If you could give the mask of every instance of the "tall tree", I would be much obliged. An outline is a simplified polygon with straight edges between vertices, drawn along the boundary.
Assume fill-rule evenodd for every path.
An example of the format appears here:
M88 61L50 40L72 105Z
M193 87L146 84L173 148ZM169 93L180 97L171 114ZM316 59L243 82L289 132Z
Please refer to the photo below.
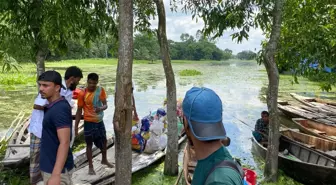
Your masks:
M118 61L116 81L115 110L113 120L116 141L115 156L116 162L115 183L119 185L131 185L132 167L131 135L132 109L132 105L131 101L132 95L132 77L133 55L133 0L119 0L119 30L123 30L119 32L119 42Z
M22 40L30 45L31 58L37 65L37 75L41 74L45 69L45 65L44 62L49 50L58 49L64 51L67 49L67 41L71 38L78 38L82 32L84 37L87 41L91 40L100 35L102 29L108 28L113 20L110 16L112 9L108 0L72 1L61 0L47 1L36 0L26 1L20 1L4 0L0 2L0 21L1 19L0 34L1 38L7 37L19 40Z
M278 162L279 142L279 124L277 104L279 83L279 74L277 66L275 57L277 50L280 36L282 16L283 6L284 0L276 0L273 11L273 18L271 31L269 40L265 47L265 51L263 55L263 62L266 68L267 73L269 82L268 87L267 104L270 115L269 135L268 144L268 149L266 159L266 163L264 171L265 176L267 177L266 181L277 181Z
M279 124L276 111L277 111L278 79L278 75L276 63L274 56L277 49L277 43L280 35L281 15L282 17L283 0L270 0L266 1L258 0L245 1L235 0L228 1L214 0L206 0L201 3L190 0L175 0L175 1L183 4L183 10L192 12L193 17L198 17L202 18L205 24L203 30L202 30L205 35L211 35L215 38L222 36L225 30L235 28L239 28L238 32L231 35L233 39L237 39L239 43L250 36L248 33L251 27L260 27L265 33L272 35L266 45L266 49L259 61L264 63L268 74L269 82L268 97L267 104L270 111L270 123L271 127L269 135L269 142L267 154L267 160L265 169L265 173L266 180L272 181L276 181L277 179L278 148Z
M325 67L335 68L336 62L336 2L331 0L321 1L308 0L304 1L298 0L285 1L284 15L279 46L280 49L277 55L278 67L285 70L293 70L295 77L302 75L319 81L323 90L331 90L332 86L336 84L336 73L327 73L324 71ZM312 63L318 63L319 65L316 71L308 66Z
M176 107L177 103L176 96L176 88L175 79L170 57L169 50L169 46L167 38L166 29L166 16L164 4L163 0L155 0L159 21L157 34L159 42L162 58L163 67L165 72L166 80L167 94L166 92L167 98L167 108L168 130L168 142L165 159L164 170L164 174L169 175L178 175L178 145L177 124Z

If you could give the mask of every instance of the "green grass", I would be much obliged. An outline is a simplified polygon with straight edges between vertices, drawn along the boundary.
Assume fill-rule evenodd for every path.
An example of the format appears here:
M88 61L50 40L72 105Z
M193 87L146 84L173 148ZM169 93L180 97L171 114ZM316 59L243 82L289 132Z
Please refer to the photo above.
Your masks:
M180 77L181 76L193 76L202 75L202 73L201 72L194 69L186 69L179 72Z
M72 150L74 154L75 153L87 147L86 146L84 135L83 133L82 136L81 134L78 138L77 136L74 142Z
M175 176L166 176L163 174L164 166L163 160L161 160L159 161L151 166L151 167L146 168L132 175L132 181L134 184L136 179L136 185L149 185L147 184L156 185L171 185L176 181L177 177ZM180 179L180 183L182 180L183 179Z
M3 85L10 85L8 86L15 85L19 85L32 84L36 82L36 75L32 74L20 73L2 73L0 76L0 84Z
M285 175L283 171L279 170L279 172L278 181L275 183L266 182L262 182L259 184L264 185L303 185L300 183L295 181L291 178Z
M29 185L29 176L26 174L29 172L28 165L27 167L23 169L22 168L7 170L3 170L0 166L0 172L1 170L0 177L0 184L18 185Z

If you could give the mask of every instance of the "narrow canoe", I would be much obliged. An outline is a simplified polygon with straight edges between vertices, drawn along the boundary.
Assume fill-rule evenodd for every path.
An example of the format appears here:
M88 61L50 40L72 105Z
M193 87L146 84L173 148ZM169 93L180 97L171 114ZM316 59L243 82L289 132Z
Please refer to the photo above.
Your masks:
M310 106L310 108L316 112L320 112L329 116L335 116L336 114L336 106L326 104L326 103L317 102L315 98L311 98L299 95L294 93L290 93L291 96L295 99L308 107L304 107L302 108L309 109Z
M306 134L300 132L296 129L282 129L284 130L280 131L281 135L286 138L299 143L306 146L307 147L313 149L322 154L326 155L331 158L336 158L336 141L332 141L318 137Z
M292 118L293 121L298 127L301 132L315 136L332 141L336 142L336 126L334 125L324 124L317 122L313 120L298 118Z
M108 168L105 166L101 165L101 154L100 154L93 158L93 164L96 174L97 175L88 175L88 165L84 166L80 169L76 169L72 176L73 183L76 185L77 184L85 185L90 184L96 184L100 185L111 184L115 181L115 168ZM165 149L160 151L156 151L155 153L151 154L132 152L132 173L136 172L149 166L160 159L165 156ZM115 162L115 147L108 148L107 155L108 159L113 165ZM186 135L184 135L178 140L180 146L186 138Z
M309 148L287 139L283 137L280 137L279 153L278 158L278 162L279 168L283 170L287 175L300 182L304 184L311 185L331 185L335 184L336 180L336 165L335 160L321 154ZM256 141L254 137L252 139L252 152L265 160L267 152L267 144L261 144Z
M191 185L191 183L197 162L196 156L194 150L188 145L190 144L186 144L184 151L183 164L183 170L184 178L186 185Z
M336 102L333 102L328 100L317 98L307 97L299 95L295 93L290 93L291 96L299 101L303 101L302 100L306 102L312 103L316 102L317 103L328 105L330 105L331 108L335 108L336 110Z
M291 105L282 105L278 104L278 109L282 111L285 115L291 118L303 118L317 121L318 122L326 124L335 124L336 122L336 118L331 116L329 116L324 113L313 110L313 108L308 108L308 109L301 106Z
M14 167L22 164L26 164L29 163L30 155L30 134L28 130L30 122L30 117L29 117L25 120L24 120L20 127L15 130L8 143L5 156L1 163L2 164L7 167ZM79 135L82 135L84 132L83 128L84 126L84 121L82 120L79 125ZM73 143L74 142L71 142L71 148ZM73 126L75 122L76 121L73 121Z

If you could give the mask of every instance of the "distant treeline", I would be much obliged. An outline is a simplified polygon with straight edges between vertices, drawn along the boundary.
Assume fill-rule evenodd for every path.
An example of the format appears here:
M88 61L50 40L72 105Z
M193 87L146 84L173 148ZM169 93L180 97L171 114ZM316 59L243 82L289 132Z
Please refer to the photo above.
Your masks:
M195 37L185 33L180 35L180 43L172 40L168 40L169 44L170 55L172 60L193 60L197 61L202 60L227 60L232 58L236 58L244 60L250 60L255 59L256 53L249 51L245 51L239 52L236 56L232 54L232 50L228 49L222 50L215 45L215 42L210 39L204 37L199 34ZM47 60L60 60L73 59L96 58L107 58L118 57L118 42L112 37L107 36L96 40L96 42L86 43L80 39L76 40L69 40L67 44L68 50L64 51L60 51L56 49L52 49L47 56ZM148 61L160 60L160 50L156 35L150 35L146 33L135 34L134 41L134 58L138 60L150 60ZM31 53L29 53L30 49L26 44L19 41L14 41L9 39L0 43L0 50L5 50L19 62L30 60Z

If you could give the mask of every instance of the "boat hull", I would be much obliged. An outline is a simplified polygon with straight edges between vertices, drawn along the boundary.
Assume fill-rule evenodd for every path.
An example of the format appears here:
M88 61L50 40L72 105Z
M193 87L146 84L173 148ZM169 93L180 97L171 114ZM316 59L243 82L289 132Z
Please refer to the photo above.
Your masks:
M300 160L294 160L293 158L289 158L284 155L279 153L278 160L278 164L279 168L283 170L285 174L302 183L310 185L314 185L318 184L325 185L330 185L335 184L336 180L336 172L335 161L312 150L303 146L301 146L284 138L280 138L280 142L279 151L283 151L286 149L296 157ZM252 152L260 156L261 158L266 159L267 149L256 141L253 137L252 140Z

